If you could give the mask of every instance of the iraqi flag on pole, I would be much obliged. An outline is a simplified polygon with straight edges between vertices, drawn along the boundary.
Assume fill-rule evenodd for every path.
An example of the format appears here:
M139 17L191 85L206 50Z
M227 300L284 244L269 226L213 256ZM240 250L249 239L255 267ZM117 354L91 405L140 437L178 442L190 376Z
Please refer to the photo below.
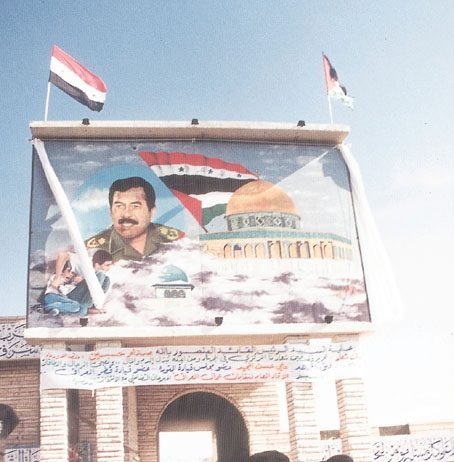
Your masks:
M49 81L57 87L84 105L95 111L101 111L103 107L105 100L107 88L103 80L91 72L69 55L53 44L50 65L50 72Z
M337 73L335 69L331 64L327 57L323 52L323 62L325 77L326 82L327 92L329 96L336 99L340 101L344 104L351 109L353 109L353 98L347 95L347 91L345 86L341 85L338 79Z
M257 180L258 176L239 164L225 162L221 159L208 157L201 154L190 154L179 152L141 152L139 154L149 167L174 194L204 228L216 217L225 213L227 203L234 191L245 184Z

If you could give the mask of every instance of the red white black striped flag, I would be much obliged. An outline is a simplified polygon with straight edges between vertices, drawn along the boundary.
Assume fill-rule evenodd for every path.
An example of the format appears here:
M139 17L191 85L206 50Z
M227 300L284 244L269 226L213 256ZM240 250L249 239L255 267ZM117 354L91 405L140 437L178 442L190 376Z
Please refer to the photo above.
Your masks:
M328 95L340 101L344 104L351 109L353 109L353 98L347 95L347 91L345 86L341 85L338 79L337 73L335 69L331 64L329 60L325 54L323 54L323 63L326 83L327 91Z
M257 180L258 176L239 164L226 162L219 158L207 157L201 154L177 152L142 152L138 153L150 168L192 214L202 226L208 225L215 217L225 213L227 203L234 191L245 184Z
M50 72L49 81L63 91L84 105L95 111L101 111L103 107L105 100L107 88L102 79L94 74L65 52L53 44L50 65Z

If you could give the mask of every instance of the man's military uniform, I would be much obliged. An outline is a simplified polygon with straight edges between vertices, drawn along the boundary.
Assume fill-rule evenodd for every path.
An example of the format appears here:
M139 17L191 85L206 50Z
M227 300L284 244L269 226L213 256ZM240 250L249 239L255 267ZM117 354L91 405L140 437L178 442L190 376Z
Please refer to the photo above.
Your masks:
M128 244L127 240L120 236L113 227L107 229L85 241L87 249L100 249L108 251L112 255L112 259L114 263L120 260L131 260L140 261L144 257L157 252L160 244L173 242L184 236L183 232L175 228L153 223L150 223L147 230L147 237L143 255Z

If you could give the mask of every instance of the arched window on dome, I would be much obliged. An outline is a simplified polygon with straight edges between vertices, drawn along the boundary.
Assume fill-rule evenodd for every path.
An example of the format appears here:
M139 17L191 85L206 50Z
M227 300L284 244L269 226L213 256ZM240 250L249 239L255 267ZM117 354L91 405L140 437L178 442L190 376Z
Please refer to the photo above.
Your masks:
M322 254L320 245L319 244L315 244L313 247L313 257L316 258L322 258Z
M299 243L299 252L300 258L309 258L311 257L310 252L310 247L308 242L306 241L303 243Z
M235 244L233 248L233 257L234 259L238 259L243 258L243 254L241 246L237 244Z
M231 245L227 244L224 247L224 258L233 258L232 251Z
M267 258L266 257L264 244L260 243L255 246L255 252L256 258L261 259Z
M278 259L282 258L281 247L280 241L276 241L274 242L270 242L269 244L270 258L274 259Z
M245 258L254 258L254 250L252 245L250 244L246 244L244 248L244 254Z
M328 259L332 259L334 258L333 253L332 243L328 243L323 246L323 250L324 258Z
M288 247L288 252L289 258L299 258L298 243L294 242L296 243L291 243Z

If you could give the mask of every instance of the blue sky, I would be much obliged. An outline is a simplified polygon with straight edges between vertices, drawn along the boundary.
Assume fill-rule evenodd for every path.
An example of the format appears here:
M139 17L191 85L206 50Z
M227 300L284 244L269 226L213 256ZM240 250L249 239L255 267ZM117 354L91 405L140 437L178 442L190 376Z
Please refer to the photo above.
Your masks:
M447 0L362 2L354 1L235 1L224 2L202 1L81 1L15 0L0 4L2 113L4 122L0 126L1 186L0 292L2 315L25 315L31 156L29 122L43 119L51 45L55 43L104 79L109 89L104 111L94 114L55 88L51 90L49 120L80 120L85 117L100 120L221 120L329 123L321 54L325 51L356 104L353 112L333 101L334 121L351 126L348 141L361 168L368 198L389 255L407 314L401 325L376 333L380 336L394 331L395 347L407 351L406 357L386 360L389 370L404 372L424 361L424 374L417 377L426 387L423 403L418 410L406 408L411 419L454 417L454 409L435 401L453 386L452 362L446 352L454 346L452 275L454 220L454 131L451 127L454 113L454 62L451 57L454 25L454 3ZM380 384L390 396L395 383ZM435 357L444 370L431 368ZM377 361L384 360L377 349Z

